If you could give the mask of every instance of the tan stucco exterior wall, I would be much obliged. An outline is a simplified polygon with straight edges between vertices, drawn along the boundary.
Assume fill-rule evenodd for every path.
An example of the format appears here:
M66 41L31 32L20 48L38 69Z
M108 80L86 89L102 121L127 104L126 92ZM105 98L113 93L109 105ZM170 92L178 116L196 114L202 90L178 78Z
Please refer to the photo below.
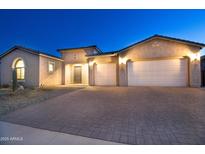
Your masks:
M117 55L115 56L98 56L89 58L89 61L91 61L97 64L112 63L116 63L117 61Z
M18 58L22 58L25 64L25 78L24 85L28 87L34 87L39 85L39 56L23 51L19 50L21 49L17 49L8 54L3 57L2 57L0 66L1 68L1 75L0 73L1 79L1 85L7 84L11 85L12 83L12 65L14 61Z
M89 72L88 71L88 65L87 63L85 64L66 64L65 67L65 82L66 86L68 84L74 84L74 67L77 66L81 66L82 68L82 77L81 75L82 79L82 84L83 84L87 85L88 83Z
M196 53L200 52L200 48L198 47L177 42L158 38L155 38L155 39L144 42L135 46L124 51L119 54L119 64L120 62L119 69L119 85L124 86L128 85L127 84L127 63L125 63L129 60L131 61L144 60L159 59L168 58L166 59L177 57L188 57L194 53ZM194 87L198 87L201 85L200 64L200 60L196 61L192 61L190 58L189 67L189 80L190 86Z
M196 61L195 63L195 61L191 61L189 66L190 68L189 72L190 76L190 86L193 87L200 87L201 85L201 68L200 61Z
M64 60L64 69L65 71L63 79L64 84L73 84L74 73L74 67L75 65L79 65L82 66L82 84L89 84L88 80L89 76L88 67L88 57L86 55L91 53L92 52L96 52L96 51L92 49L93 50L83 49L74 49L72 50L68 50L70 51L64 50L66 51L61 51L62 55L62 59Z
M61 85L62 83L62 67L63 63L62 61L47 57L43 56L39 56L39 68L40 72L39 77L39 86L46 86ZM49 62L54 62L55 64L54 72L50 73L48 70L48 66Z
M83 63L87 63L87 56L86 58L87 53L82 49L75 49L77 50L72 50L66 51L66 50L61 52L62 54L62 59L63 59L65 64L74 64Z

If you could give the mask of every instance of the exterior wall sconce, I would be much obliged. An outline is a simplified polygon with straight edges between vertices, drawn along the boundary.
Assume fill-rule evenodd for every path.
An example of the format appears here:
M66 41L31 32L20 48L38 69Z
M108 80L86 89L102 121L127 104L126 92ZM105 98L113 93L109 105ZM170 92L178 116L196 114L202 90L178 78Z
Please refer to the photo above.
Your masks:
M92 66L94 63L94 61L89 61L89 66Z
M127 59L128 58L124 57L125 58L119 57L119 63L122 64L126 64L127 60Z
M196 52L198 53L193 53L189 55L189 56L191 60L192 61L197 62L195 61L200 61L200 52Z

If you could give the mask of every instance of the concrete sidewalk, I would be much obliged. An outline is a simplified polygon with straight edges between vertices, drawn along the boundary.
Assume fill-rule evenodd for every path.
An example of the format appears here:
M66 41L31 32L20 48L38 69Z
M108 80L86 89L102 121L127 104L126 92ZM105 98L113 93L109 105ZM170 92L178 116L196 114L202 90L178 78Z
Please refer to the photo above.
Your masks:
M39 129L34 128L21 125L14 124L0 121L0 144L13 144L17 144L42 145L47 144L45 145L52 144L57 145L61 144L72 145L98 145L115 145L119 143L117 143L104 141L102 140L94 139L78 136L72 135L56 132Z

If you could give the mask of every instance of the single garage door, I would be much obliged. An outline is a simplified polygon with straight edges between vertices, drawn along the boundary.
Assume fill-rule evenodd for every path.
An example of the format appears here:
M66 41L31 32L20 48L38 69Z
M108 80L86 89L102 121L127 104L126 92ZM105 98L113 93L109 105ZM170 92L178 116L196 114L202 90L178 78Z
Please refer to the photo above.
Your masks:
M109 63L111 64L99 64L95 65L95 85L116 85L116 64Z
M131 86L187 86L188 80L188 63L187 59L173 59L171 60L161 60L145 61L129 62L128 65L128 85Z

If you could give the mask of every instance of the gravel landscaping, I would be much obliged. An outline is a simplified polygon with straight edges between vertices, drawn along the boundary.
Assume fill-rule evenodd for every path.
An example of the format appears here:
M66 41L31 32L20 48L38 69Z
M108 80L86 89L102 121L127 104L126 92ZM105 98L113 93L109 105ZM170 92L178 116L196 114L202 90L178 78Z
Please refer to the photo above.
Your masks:
M79 87L46 87L48 88L30 89L26 89L14 92L12 92L12 90L7 88L3 89L0 89L0 117L10 112L17 110L17 109L25 107L29 105L34 104L40 103L48 99L50 99L54 97L62 95L66 93L74 91L80 89Z

